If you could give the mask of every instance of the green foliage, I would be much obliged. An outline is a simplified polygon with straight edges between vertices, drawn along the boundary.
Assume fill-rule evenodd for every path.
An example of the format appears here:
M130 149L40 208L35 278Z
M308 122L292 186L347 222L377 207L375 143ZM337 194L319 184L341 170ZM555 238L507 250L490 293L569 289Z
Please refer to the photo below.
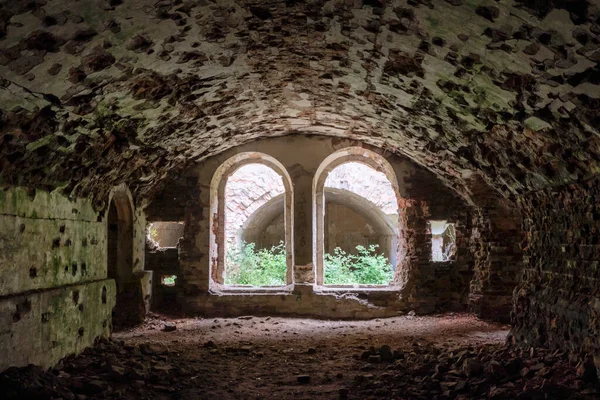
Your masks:
M356 247L358 254L356 255L348 254L338 247L334 248L334 254L325 254L324 262L324 284L370 284L387 285L393 279L393 270L386 257L382 254L376 254L377 245L370 245L368 249L360 245Z
M225 283L229 285L275 286L286 285L286 273L287 269L285 245L282 241L278 245L268 249L255 250L255 244L243 242L240 247L233 245L228 246L226 257L226 264Z
M158 234L157 228L153 226L152 225L149 229L150 234L150 238L155 242Z
M166 286L175 286L177 277L176 275L172 275L168 276L163 276L162 279L162 284Z

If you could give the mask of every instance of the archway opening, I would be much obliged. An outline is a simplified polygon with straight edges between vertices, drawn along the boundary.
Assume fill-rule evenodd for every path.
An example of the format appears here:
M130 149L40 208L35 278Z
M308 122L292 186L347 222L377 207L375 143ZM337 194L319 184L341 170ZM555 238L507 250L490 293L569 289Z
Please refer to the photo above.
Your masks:
M116 304L112 314L112 325L116 330L136 325L142 322L145 311L140 281L135 279L133 272L133 210L130 199L126 192L116 190L110 203L107 221L107 278L115 280L117 289Z
M325 181L324 234L324 284L329 285L351 284L370 285L387 285L392 281L398 257L398 202L391 183L384 174L365 164L358 162L348 162L338 166L332 170Z
M283 198L285 190L281 177L270 167L260 164L248 164L241 167L227 178L224 197L225 205L225 285L272 286L282 286L286 284L287 265L286 261L284 203L278 201L276 207L262 207L275 198ZM252 218L253 224L245 224Z
M211 285L214 289L220 287L233 289L280 287L293 283L292 267L293 263L292 230L292 187L290 178L282 165L272 157L261 153L241 153L224 162L215 172L211 186L211 253L213 261L211 265Z
M400 275L398 270L403 254L403 243L402 227L400 223L399 192L395 173L387 161L379 155L369 150L361 148L348 148L333 153L321 164L314 178L314 205L315 253L314 260L317 285L342 286L400 286Z
M119 262L119 231L120 229L117 209L114 201L111 201L109 209L108 218L107 262L107 278L118 280Z

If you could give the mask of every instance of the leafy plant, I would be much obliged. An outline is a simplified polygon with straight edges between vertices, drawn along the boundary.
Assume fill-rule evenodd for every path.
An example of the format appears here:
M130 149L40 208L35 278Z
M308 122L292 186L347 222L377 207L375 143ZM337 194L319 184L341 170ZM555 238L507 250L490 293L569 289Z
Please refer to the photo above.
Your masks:
M338 247L334 249L333 255L328 253L324 256L324 284L377 284L382 285L387 284L393 279L393 270L386 257L382 254L376 254L377 245L371 245L367 248L360 245L356 247L358 254L355 255L347 253Z
M255 250L255 243L248 243L242 242L241 246L229 245L227 251L226 260L225 283L229 285L275 286L286 285L286 277L287 267L285 246L282 240L279 244L268 249Z
M150 236L150 238L154 241L156 241L158 233L157 227L151 226L149 230Z
M162 279L162 285L169 286L175 286L177 277L176 275L172 275L168 276L163 276Z

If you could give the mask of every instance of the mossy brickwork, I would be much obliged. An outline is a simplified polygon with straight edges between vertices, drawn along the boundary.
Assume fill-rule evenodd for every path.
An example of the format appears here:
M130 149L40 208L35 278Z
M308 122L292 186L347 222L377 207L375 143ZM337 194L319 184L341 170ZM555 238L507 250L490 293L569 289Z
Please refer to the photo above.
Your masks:
M67 355L79 352L92 344L96 338L109 335L112 327L111 316L115 304L116 288L114 280L107 280L107 233L104 213L95 211L89 201L80 199L73 201L55 192L33 191L18 187L0 191L0 327L0 371L12 365L21 366L33 363L48 368ZM143 256L138 256L138 269L142 268Z

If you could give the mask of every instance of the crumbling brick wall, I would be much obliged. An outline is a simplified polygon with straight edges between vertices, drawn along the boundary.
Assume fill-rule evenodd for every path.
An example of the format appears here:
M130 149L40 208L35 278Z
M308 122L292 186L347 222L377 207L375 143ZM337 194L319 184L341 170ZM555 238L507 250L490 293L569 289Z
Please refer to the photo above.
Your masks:
M420 309L435 310L465 310L468 304L469 282L473 278L474 258L469 242L472 232L472 224L471 217L474 210L446 188L429 172L423 169L414 169L406 180L410 186L411 206L406 208L408 214L405 220L408 228L407 255L408 266L412 290L411 299ZM431 255L431 234L428 227L429 220L445 220L456 224L456 256L454 260L443 262L433 262Z
M181 309L181 299L182 277L179 259L179 248L156 248L147 250L145 269L153 271L152 300L152 311L163 312L178 314ZM161 278L164 276L170 276L175 274L176 278L174 286L167 286L162 284Z
M514 293L513 320L513 335L516 342L524 345L541 346L571 350L579 354L586 353L600 354L600 286L599 282L600 238L600 178L595 177L584 182L531 193L520 198L519 203L523 211L524 251L524 267L520 281Z
M478 212L477 208L467 204L440 181L430 172L401 157L388 155L402 187L402 197L399 207L404 210L398 218L406 244L404 251L401 280L409 283L402 291L403 295L399 298L398 291L386 293L365 293L364 297L392 313L414 309L422 313L438 310L465 310L469 302L469 290L477 263L472 237ZM170 185L169 191L185 201L176 204L177 209L184 212L185 229L184 236L180 242L179 257L181 272L181 306L186 312L213 315L223 312L232 315L267 310L271 313L306 315L310 308L315 315L340 316L348 317L343 306L337 306L333 311L297 305L287 301L287 295L267 296L247 294L242 297L223 294L216 295L210 291L210 264L214 262L209 254L210 182L215 169L232 155L243 151L247 148L242 146L189 170L185 177ZM312 181L311 165L319 165L320 161L311 158L322 159L336 149L357 144L324 137L306 137L298 135L291 138L265 139L247 146L254 151L261 149L280 149L283 141L294 150L294 157L280 157L295 180L297 176L308 176ZM443 219L456 223L457 237L457 260L449 262L431 262L431 237L427 223L431 219ZM173 204L168 193L162 193L157 204L151 201L149 209L156 210ZM310 154L301 151L303 145L311 149ZM157 218L155 214L150 214L147 219ZM502 307L510 307L509 299ZM302 164L296 163L295 156ZM182 220L180 213L176 219ZM309 302L305 304L322 304ZM482 296L490 295L489 291Z

